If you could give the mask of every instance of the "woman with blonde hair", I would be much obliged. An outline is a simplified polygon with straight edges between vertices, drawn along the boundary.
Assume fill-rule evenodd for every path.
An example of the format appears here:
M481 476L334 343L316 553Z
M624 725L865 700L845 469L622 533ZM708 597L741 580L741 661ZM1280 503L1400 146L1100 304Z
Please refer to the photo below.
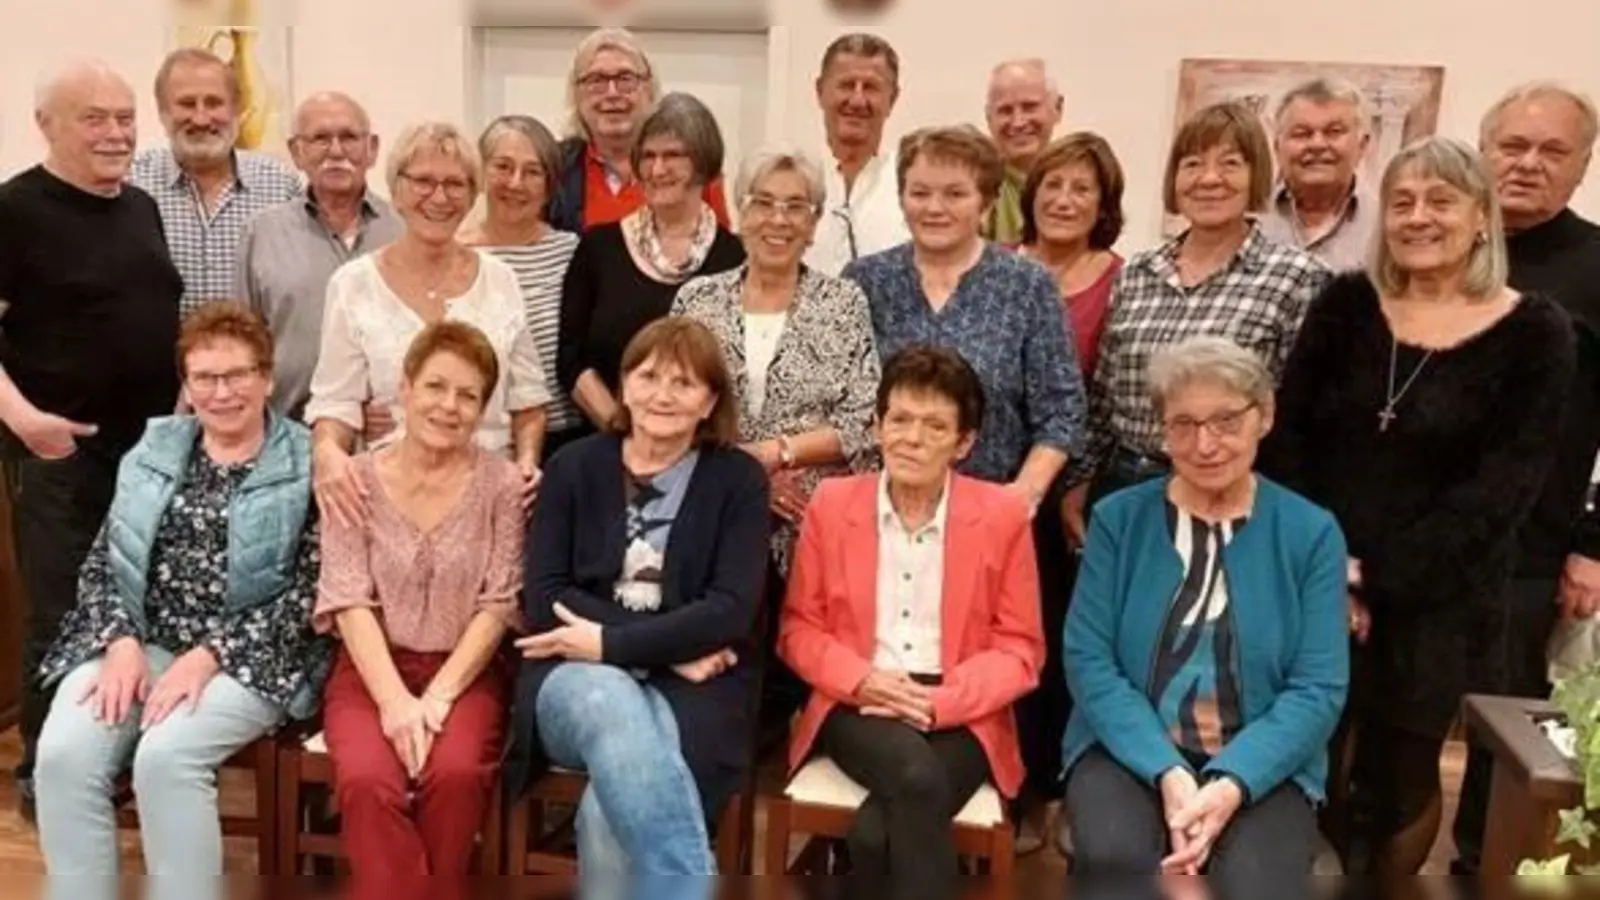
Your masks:
M1550 298L1509 288L1503 230L1495 190L1477 153L1459 141L1435 137L1407 147L1388 164L1380 185L1383 224L1368 271L1340 275L1312 306L1282 377L1275 434L1264 458L1265 471L1334 512L1349 542L1350 627L1356 638L1353 690L1348 715L1350 779L1335 776L1328 830L1354 872L1371 871L1393 884L1416 873L1429 854L1441 816L1439 756L1464 694L1498 683L1500 598L1511 577L1519 526L1528 515L1553 458L1577 354L1571 321ZM1366 815L1353 816L1342 790L1349 782Z
M496 258L461 244L457 232L484 184L479 153L453 125L426 122L402 133L388 161L388 182L396 211L405 227L393 244L341 266L329 281L320 353L304 418L313 426L317 500L323 515L351 525L365 521L370 499L351 465L358 438L365 438L369 448L392 443L405 428L400 392L405 354L413 339L427 326L448 320L471 324L487 337L505 374L486 395L476 442L490 452L514 460L522 474L524 495L530 500L537 481L549 394L538 350L527 327L522 292L514 270Z

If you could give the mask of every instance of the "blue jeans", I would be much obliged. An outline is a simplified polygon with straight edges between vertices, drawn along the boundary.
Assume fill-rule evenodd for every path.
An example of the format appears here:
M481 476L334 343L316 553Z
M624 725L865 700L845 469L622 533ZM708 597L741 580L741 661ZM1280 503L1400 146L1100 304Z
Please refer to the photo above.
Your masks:
M679 748L679 736L673 712L659 691L620 668L604 664L568 662L554 668L541 686L536 703L537 728L544 748L554 765L586 772L590 783L579 805L576 822L580 875L586 896L633 879L633 896L662 900L711 897L716 869L697 787Z
M78 702L102 667L103 656L80 665L62 679L44 724L35 771L39 838L53 890L65 897L116 896L111 885L118 871L117 824L111 796L114 781L131 763L146 869L158 884L182 880L186 889L160 888L161 897L211 897L223 868L223 848L217 800L217 770L226 759L280 725L283 711L222 673L208 682L194 711L182 704L160 723L141 734L142 704L135 703L122 723L114 726L95 720L89 705ZM174 656L160 647L145 647L152 685L173 664Z

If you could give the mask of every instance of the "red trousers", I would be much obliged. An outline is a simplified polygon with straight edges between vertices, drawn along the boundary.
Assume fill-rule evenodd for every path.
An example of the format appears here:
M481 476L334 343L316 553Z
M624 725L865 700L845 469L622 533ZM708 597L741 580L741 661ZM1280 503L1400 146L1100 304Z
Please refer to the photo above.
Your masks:
M426 875L459 876L467 874L502 754L508 696L507 671L498 659L458 698L415 783L411 783L394 747L382 732L379 711L351 658L341 650L325 691L324 724L326 740L335 771L337 802L342 814L342 838L357 888L365 896L399 897ZM407 689L419 695L447 658L447 654L420 654L391 647L393 660Z

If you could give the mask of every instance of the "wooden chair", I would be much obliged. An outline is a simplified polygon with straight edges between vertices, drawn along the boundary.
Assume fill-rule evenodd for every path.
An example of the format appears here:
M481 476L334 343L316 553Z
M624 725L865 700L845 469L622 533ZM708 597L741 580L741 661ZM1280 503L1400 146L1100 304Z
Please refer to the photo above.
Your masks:
M230 837L253 837L257 840L258 860L258 873L262 875L276 875L279 856L276 842L279 834L276 816L277 738L271 735L261 738L243 748L223 763L223 768L252 770L255 781L255 817L221 816L222 835ZM131 775L126 773L116 781L114 804L118 810L118 823L120 828L139 829L139 818L133 802L134 796Z
M524 800L510 806L505 832L507 851L507 874L576 876L578 859L568 847L573 837L573 820L576 808L588 784L586 774L554 767L534 782ZM748 873L749 850L753 842L754 792L746 790L730 798L718 821L713 848L719 872L726 875ZM552 819L551 807L566 807L571 811L559 819Z
M831 760L820 756L804 765L779 796L766 799L765 875L771 876L787 874L832 874L828 843L847 837L857 809L866 798L866 790L843 773ZM985 784L956 816L952 824L957 853L978 860L980 872L988 872L994 897L1011 897L1014 874L1014 833L999 792L991 785ZM792 862L789 852L791 837L797 833L812 838Z
M331 791L334 781L334 768L321 732L300 740L284 741L278 746L276 787L278 875L299 875L303 856L342 860L346 857L339 835L318 827L322 825L306 806L306 787L321 786ZM476 875L498 875L503 873L504 855L502 793L497 786L492 790L479 843Z

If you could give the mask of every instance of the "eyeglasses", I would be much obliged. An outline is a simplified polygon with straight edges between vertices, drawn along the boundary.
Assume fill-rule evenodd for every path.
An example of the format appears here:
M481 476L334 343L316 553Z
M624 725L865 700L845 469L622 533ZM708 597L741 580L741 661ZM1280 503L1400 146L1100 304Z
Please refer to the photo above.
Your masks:
M767 195L757 194L746 196L743 205L743 209L747 216L771 219L779 217L786 220L795 221L808 220L816 214L817 206L808 200L794 199L779 199Z
M639 89L646 77L637 72L627 71L614 73L594 72L586 74L577 79L577 84L585 94L600 95L607 93L609 88L614 87L618 94L630 95Z
M545 167L537 161L519 166L513 159L497 158L490 161L488 165L489 174L498 181L509 181L519 173L525 181L536 182L542 182L546 177Z
M350 131L341 131L336 133L320 132L309 135L297 135L295 139L320 152L328 152L336 142L346 152L356 149L368 139L366 134Z
M854 261L859 258L859 254L852 213L850 206L846 205L830 210L831 215L838 217L843 222L850 260Z
M231 392L237 392L261 371L258 365L219 373L205 372L189 372L186 377L187 386L192 393L203 395L215 394L221 386L226 385Z
M461 199L467 196L472 188L472 184L466 180L456 178L440 179L429 177L418 177L402 172L400 177L408 181L419 194L426 199L442 188L449 199Z
M1173 446L1191 444L1198 436L1201 429L1209 430L1214 437L1237 437L1242 433L1248 413L1257 408L1258 404L1253 402L1239 409L1221 412L1204 419L1196 419L1189 417L1177 417L1165 421L1163 425L1167 439Z

